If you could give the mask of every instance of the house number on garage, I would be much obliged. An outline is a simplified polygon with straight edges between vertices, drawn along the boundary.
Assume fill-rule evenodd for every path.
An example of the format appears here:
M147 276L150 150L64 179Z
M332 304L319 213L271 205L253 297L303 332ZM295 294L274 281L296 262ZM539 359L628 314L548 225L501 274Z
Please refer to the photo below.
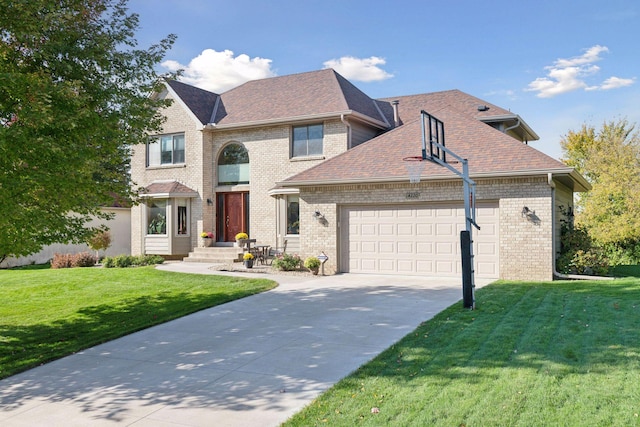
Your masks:
M420 197L420 193L418 192L407 192L406 195L406 199L417 199Z

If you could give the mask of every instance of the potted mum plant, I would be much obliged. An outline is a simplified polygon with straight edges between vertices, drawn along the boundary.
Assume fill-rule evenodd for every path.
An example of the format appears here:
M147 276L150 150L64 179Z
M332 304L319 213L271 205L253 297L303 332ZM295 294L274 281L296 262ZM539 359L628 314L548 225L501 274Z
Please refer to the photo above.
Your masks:
M304 262L304 264L305 268L309 269L313 274L313 275L317 275L321 264L320 260L316 257L315 256L311 256L307 258L306 258Z
M213 245L214 234L211 232L205 232L207 231L200 233L201 241L201 246L204 247L209 247Z
M236 234L235 238L237 247L241 247L245 245L246 244L248 239L248 235L246 233L242 232L237 234Z
M254 259L254 255L248 252L243 255L243 263L246 268L252 268L253 266Z

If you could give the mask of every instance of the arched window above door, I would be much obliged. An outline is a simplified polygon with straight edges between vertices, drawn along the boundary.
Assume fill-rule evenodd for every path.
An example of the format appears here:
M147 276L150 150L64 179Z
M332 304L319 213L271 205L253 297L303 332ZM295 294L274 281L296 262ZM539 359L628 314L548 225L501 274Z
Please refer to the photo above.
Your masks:
M233 143L228 145L223 149L218 158L218 185L226 185L249 184L250 168L248 153L244 145Z

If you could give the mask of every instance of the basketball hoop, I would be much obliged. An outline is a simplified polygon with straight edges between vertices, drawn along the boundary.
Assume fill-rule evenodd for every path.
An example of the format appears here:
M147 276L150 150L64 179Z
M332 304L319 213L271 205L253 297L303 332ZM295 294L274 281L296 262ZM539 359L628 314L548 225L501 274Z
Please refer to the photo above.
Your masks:
M426 163L422 157L418 156L412 156L403 158L406 167L409 175L409 183L420 183L421 175L425 167Z

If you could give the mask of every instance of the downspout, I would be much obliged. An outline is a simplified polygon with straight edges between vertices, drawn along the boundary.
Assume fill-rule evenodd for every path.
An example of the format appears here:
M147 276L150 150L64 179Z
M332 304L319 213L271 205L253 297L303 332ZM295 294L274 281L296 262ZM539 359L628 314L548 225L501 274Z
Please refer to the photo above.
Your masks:
M351 126L346 119L344 114L341 114L340 119L343 124L347 127L347 149L351 149L352 148L351 143L352 145L352 128Z
M516 116L516 124L515 124L512 126L508 127L503 130L503 133L507 134L507 132L513 129L517 128L521 125L521 121L519 116ZM552 188L553 189L555 188L555 184ZM524 142L523 140L522 142Z
M552 230L552 249L553 271L553 277L565 280L573 279L576 280L613 280L613 277L578 275L568 275L557 272L556 257L557 253L556 252L556 198L555 194L556 190L556 186L553 180L553 174L548 172L547 176L549 185L551 189L552 213L551 212Z

